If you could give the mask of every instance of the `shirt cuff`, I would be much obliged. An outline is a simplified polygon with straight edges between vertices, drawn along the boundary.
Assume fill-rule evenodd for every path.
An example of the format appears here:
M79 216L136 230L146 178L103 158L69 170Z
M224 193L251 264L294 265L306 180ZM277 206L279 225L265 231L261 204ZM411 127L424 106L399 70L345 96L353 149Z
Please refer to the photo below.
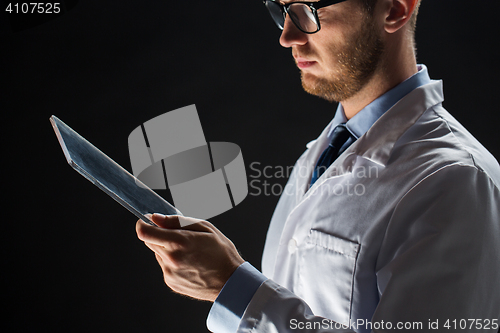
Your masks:
M244 312L251 300L257 290L267 278L249 263L245 262L238 267L225 284L211 308L207 320L207 327L211 332L222 333L233 333L237 330Z

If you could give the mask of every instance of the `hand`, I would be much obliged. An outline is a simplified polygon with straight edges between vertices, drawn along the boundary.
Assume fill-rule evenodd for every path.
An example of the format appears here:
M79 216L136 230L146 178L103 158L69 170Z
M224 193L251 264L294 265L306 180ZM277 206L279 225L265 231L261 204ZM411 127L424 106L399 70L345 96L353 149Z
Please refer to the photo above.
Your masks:
M164 216L160 214L153 214L152 221L160 227L149 226L141 220L137 220L136 229L138 237L155 253L157 261L162 269L165 283L175 292L202 300L215 301L223 286L232 274L244 261L238 253L233 243L209 222L192 218L179 217L185 219L189 219L196 223L186 226L181 229L178 216Z

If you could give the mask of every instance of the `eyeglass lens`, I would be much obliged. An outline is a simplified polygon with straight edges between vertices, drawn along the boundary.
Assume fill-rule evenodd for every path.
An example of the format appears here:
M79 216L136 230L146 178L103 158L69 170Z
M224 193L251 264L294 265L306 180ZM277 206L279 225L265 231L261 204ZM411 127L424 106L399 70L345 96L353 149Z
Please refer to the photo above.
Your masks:
M271 16L276 24L280 29L284 28L285 15L282 9L282 6L273 1L265 1L265 4L271 15Z
M289 6L288 12L292 20L296 24L298 28L305 32L315 32L318 28L316 21L315 16L311 9L308 5L300 3L294 3Z
M296 26L300 29L305 32L316 32L318 29L318 27L315 16L311 9L308 5L301 3L292 3L288 8L288 13L290 17ZM265 1L265 3L274 21L280 29L284 29L285 15L283 12L282 6L277 3L273 1Z

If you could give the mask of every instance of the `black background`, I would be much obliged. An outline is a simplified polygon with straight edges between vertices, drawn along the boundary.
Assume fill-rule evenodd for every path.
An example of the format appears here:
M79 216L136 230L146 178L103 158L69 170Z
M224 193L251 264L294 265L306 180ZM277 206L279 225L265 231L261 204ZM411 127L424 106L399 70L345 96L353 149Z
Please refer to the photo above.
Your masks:
M163 283L161 272L151 251L138 240L135 233L135 217L71 169L67 164L48 120L53 113L130 171L127 140L129 133L143 122L166 112L196 103L207 141L231 141L241 147L249 176L257 176L250 166L254 162L276 167L291 166L303 151L306 143L315 138L334 115L336 106L304 93L289 50L281 48L278 43L279 34L260 1L115 1L81 0L76 7L60 17L29 29L13 33L3 7L0 18L1 40L0 50L2 131L3 220L2 247L2 300L7 306L4 323L10 331L29 332L44 329L59 332L204 332L210 304L191 300L172 293ZM496 157L500 157L498 134L498 25L496 14L499 8L495 1L424 1L421 8L417 37L419 62L427 65L432 78L444 80L445 107L469 129ZM259 268L266 230L278 196L250 195L234 209L211 219L237 246L245 258ZM285 184L286 178L266 179L271 184Z

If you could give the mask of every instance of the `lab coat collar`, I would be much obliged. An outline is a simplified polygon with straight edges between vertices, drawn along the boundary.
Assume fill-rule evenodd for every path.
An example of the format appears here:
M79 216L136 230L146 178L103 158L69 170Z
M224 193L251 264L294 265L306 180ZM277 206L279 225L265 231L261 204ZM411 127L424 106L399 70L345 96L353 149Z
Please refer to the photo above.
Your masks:
M357 161L358 157L364 159L381 167L385 167L395 144L398 140L421 116L428 109L443 102L444 98L442 84L442 80L433 80L429 83L421 86L412 91L400 100L374 123L369 130L349 147L325 172L309 191L318 186L329 177L341 176L352 171L353 166ZM309 148L301 160L304 161L316 161L321 153L328 144L327 134L338 119L334 118L332 121L325 129L315 142L308 144ZM308 168L311 173L314 166L305 165L301 165L302 168ZM305 181L309 182L309 179L304 179L303 187L307 189Z
M350 119L341 122L346 122L346 126L353 136L358 139L367 132L370 127L387 111L405 96L415 89L431 82L426 65L417 65L418 72L377 98L365 107ZM344 111L341 103L339 103L337 113L334 119L337 118L337 114L340 114L342 118L346 119ZM330 132L329 137L333 134Z
M383 166L386 165L394 145L399 139L410 127L414 125L426 110L443 102L444 100L442 81L434 80L430 83L417 88L404 97L376 121L372 127L360 138L351 146L345 157L351 154L357 155Z

